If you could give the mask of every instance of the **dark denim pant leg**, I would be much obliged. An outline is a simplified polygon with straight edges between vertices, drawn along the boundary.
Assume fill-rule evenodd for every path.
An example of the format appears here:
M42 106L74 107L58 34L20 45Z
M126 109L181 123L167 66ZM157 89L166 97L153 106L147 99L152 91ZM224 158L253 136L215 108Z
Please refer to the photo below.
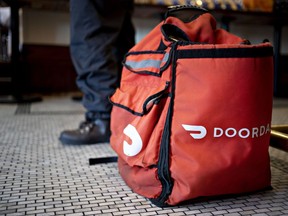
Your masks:
M87 109L86 117L89 121L98 118L110 118L110 114L112 107L108 99L118 86L119 84L121 68L121 62L128 51L134 44L135 33L131 19L133 8L133 0L70 0L71 18L71 43L70 45L71 57L77 73L77 85L83 94L83 106Z

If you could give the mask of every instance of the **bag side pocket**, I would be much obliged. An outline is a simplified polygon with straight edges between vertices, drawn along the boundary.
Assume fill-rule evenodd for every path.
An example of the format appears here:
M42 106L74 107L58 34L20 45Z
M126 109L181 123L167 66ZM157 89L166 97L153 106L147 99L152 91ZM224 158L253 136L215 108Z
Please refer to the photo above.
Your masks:
M159 150L160 139L164 125L163 113L165 109L168 97L166 93L169 86L169 83L160 79L159 86L139 86L132 83L122 82L121 88L117 89L114 95L110 99L113 105L111 124L111 129L112 133L111 140L111 146L117 153L121 159L127 162L131 166L136 166L147 167L156 164Z

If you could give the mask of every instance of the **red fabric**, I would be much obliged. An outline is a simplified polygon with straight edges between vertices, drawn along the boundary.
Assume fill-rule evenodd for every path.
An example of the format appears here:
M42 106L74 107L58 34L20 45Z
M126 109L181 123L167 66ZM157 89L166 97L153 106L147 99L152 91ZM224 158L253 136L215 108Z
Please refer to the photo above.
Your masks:
M200 18L194 20L188 23L184 23L180 20L174 17L168 17L168 19L164 22L167 24L172 24L183 30L187 35L189 37L190 41L195 42L211 44L239 44L244 41L243 40L243 39L226 31L222 29L217 29L216 26L216 20L211 14L207 13L202 15L201 14Z
M164 22L156 26L142 41L132 48L129 58L144 64L143 68L149 68L149 62L156 63L152 60L160 60L164 57L156 53L162 39L168 48L163 52L169 55L169 60L157 70L153 67L157 74L137 73L131 68L123 68L121 86L110 99L114 105L112 112L111 127L112 132L111 141L112 148L119 154L119 171L126 183L136 192L148 198L157 198L161 193L162 187L158 174L159 155L164 128L167 121L168 111L171 101L171 93L174 97L169 142L169 169L173 183L173 190L165 203L175 205L183 201L199 197L250 192L270 186L271 175L268 150L270 137L270 127L272 110L273 86L273 57L230 57L222 58L214 57L182 58L172 62L173 56L172 41L167 40L161 33L161 27ZM178 46L177 50L192 50L246 49L255 50L272 46L268 43L256 45L246 45L240 44L245 40L232 34L217 28L215 20L210 14L206 13L190 23L185 23L174 17L169 17L165 22L176 26L186 33L191 41L205 43ZM193 133L184 126L203 126L206 130L207 134L200 139L193 138ZM124 152L124 145L131 147L134 141L139 146L138 151L132 156ZM172 92L172 71L176 68L175 92ZM131 129L129 133L124 132L128 125ZM149 107L147 112L142 111ZM151 99L151 103L145 103Z
M174 183L173 191L168 202L174 204L184 200L202 196L243 193L264 188L270 185L270 170L268 150L270 137L270 132L266 133L267 128L270 129L272 100L272 58L227 58L223 59L192 59L178 60L177 65L176 101L175 99L171 141L171 172ZM188 132L184 133L181 124L198 125L204 125L207 130L207 136L199 140L193 139ZM238 134L241 129L241 136L246 137L250 131L250 135L246 138L241 138L237 133L236 137L228 137L224 134L220 137L214 137L214 131L216 127L225 130L234 127ZM260 137L260 130L265 126L265 133ZM234 129L229 129L228 134L233 135ZM254 138L252 133L254 129Z
M161 192L162 187L157 177L157 169L155 168L150 169L146 168L138 167L137 166L131 167L120 158L118 160L119 173L120 172L124 180L128 186L132 188L134 192L138 193L148 198L156 198Z

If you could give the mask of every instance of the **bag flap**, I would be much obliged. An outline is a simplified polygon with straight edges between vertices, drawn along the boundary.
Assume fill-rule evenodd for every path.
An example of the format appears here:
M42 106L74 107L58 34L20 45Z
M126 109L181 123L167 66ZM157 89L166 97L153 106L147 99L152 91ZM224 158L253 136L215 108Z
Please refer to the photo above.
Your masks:
M110 99L111 103L114 105L124 109L130 112L135 115L142 116L149 112L153 105L157 103L158 100L162 97L169 85L169 82L163 81L161 81L159 85L155 86L152 86L138 85L134 83L128 82L123 82Z

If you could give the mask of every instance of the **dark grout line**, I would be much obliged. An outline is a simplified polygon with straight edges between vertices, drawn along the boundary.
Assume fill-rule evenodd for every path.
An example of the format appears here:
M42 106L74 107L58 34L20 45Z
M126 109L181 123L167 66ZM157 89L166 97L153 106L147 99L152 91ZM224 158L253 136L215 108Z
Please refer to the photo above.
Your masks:
M30 114L31 112L31 103L20 103L22 104L18 104L17 107L17 108L14 114L17 115L26 114Z

